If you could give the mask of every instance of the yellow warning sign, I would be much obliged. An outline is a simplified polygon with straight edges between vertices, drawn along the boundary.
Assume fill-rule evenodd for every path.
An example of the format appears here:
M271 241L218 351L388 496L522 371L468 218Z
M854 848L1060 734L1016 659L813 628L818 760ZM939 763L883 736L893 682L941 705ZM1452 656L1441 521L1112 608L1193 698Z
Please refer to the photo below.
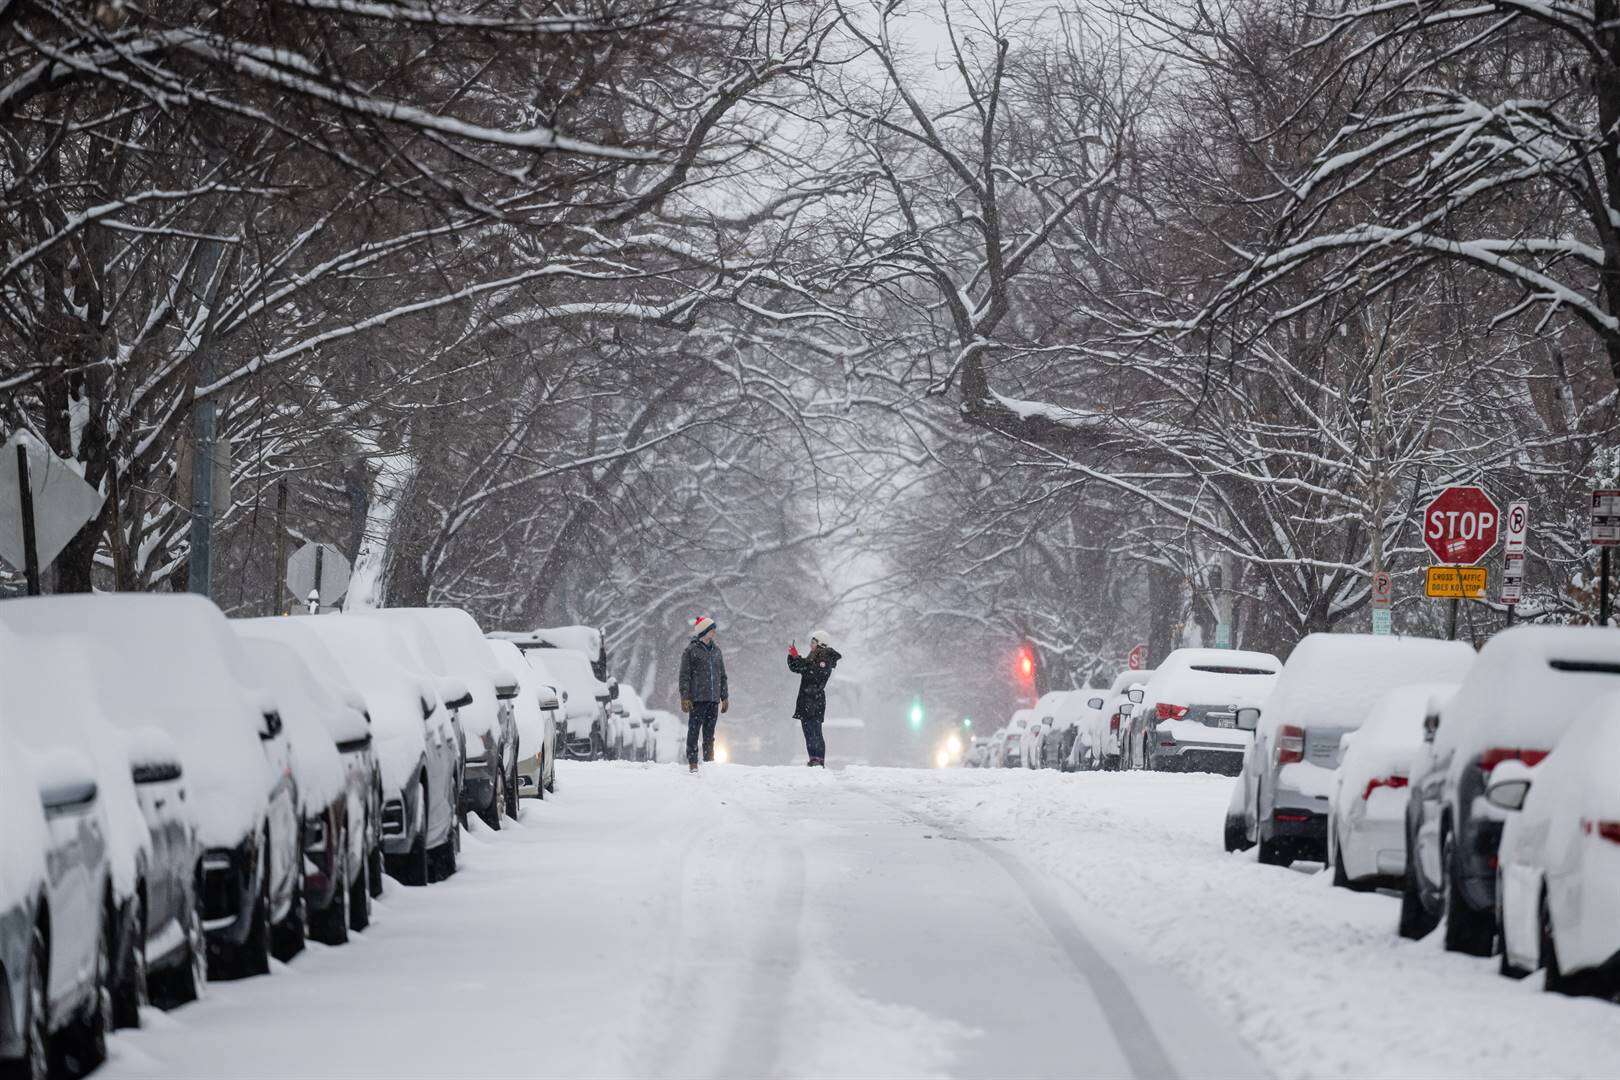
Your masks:
M1426 595L1431 598L1464 599L1484 599L1487 589L1487 569L1482 566L1430 566L1427 571L1426 582Z

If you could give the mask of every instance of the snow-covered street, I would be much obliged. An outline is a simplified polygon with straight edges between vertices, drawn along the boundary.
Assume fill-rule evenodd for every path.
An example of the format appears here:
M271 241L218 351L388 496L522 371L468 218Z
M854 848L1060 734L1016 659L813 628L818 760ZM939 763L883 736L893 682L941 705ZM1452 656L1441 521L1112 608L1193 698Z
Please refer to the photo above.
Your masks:
M1613 1005L1546 995L1495 976L1493 962L1443 954L1437 941L1401 942L1392 934L1396 899L1329 889L1325 878L1221 853L1217 832L1231 780L1209 776L713 767L695 779L673 765L597 765L569 767L555 799L525 803L522 822L497 835L474 826L457 876L432 890L389 889L374 927L342 950L315 946L269 978L212 986L205 1001L167 1014L147 1009L144 1029L116 1036L105 1076L1095 1076L1610 1075L1620 1049Z

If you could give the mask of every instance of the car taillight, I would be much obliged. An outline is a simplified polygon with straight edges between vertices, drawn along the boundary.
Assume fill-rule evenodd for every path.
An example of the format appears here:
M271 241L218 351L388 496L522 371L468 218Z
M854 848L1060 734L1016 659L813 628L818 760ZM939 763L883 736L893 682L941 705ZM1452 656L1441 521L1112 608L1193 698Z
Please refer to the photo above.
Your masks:
M1156 703L1157 719L1161 721L1168 720L1178 720L1184 718L1188 711L1188 707L1183 705L1175 705L1163 703Z
M1276 747L1276 761L1277 765L1302 762L1304 755L1304 729L1298 726L1285 724L1277 728Z
M1393 775L1386 777L1369 779L1362 797L1364 801L1369 799L1374 790L1380 787L1386 787L1394 789L1404 788L1408 786L1409 781L1406 776Z
M1479 764L1482 769L1488 772L1503 761L1518 760L1529 766L1534 766L1544 759L1549 751L1542 749L1536 749L1501 747L1493 747L1484 751L1479 758Z
M1110 718L1109 729L1112 732L1116 732L1120 729L1121 718L1120 714L1116 711Z
M1581 822L1582 831L1589 835L1596 835L1603 839L1613 843L1620 844L1620 820L1598 821L1583 818Z

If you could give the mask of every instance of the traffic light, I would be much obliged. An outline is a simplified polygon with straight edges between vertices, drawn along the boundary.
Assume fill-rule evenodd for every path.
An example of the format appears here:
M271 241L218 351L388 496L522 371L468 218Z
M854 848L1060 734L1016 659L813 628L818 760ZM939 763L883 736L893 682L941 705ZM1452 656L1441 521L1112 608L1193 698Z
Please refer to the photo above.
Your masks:
M967 729L971 729L973 724L972 720L968 717L964 717L961 722L962 726Z
M1032 648L1026 644L1018 650L1016 665L1017 673L1020 679L1026 682L1033 682L1035 675L1035 660Z
M924 710L923 705L920 699L915 699L910 709L909 720L911 729L915 731L920 729L924 720Z

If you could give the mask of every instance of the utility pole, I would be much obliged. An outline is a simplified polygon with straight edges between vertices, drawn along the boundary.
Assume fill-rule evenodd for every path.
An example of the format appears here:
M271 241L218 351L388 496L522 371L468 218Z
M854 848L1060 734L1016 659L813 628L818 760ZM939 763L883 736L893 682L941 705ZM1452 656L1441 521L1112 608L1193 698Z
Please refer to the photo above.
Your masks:
M274 616L280 612L286 577L286 518L289 494L288 480L284 476L278 479L275 520L274 564L271 579L271 594L268 615Z
M190 541L188 564L188 588L191 593L211 597L212 530L214 512L213 495L214 446L216 435L217 407L211 394L198 398L197 389L213 381L212 337L215 324L215 303L224 275L219 269L223 245L219 240L209 239L200 242L197 277L202 286L202 315L204 322L192 360L192 475Z

